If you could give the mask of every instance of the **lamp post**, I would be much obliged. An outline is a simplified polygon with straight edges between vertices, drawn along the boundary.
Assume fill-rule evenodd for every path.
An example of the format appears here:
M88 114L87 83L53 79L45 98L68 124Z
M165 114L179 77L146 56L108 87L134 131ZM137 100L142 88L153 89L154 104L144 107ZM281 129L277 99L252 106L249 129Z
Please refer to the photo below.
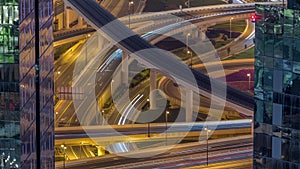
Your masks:
M58 126L57 125L57 117L59 113L57 112L55 112L54 127Z
M192 68L192 59L193 53L192 52L188 50L187 53L189 56L190 54L190 60L191 64L190 62L190 68Z
M231 37L232 32L231 34L232 30L231 32L232 27L232 23L231 25L233 18L232 16L230 19L230 40L232 36Z
M128 4L128 10L129 16L128 14L129 18L129 29L130 27L130 18L131 12L131 8L134 4L133 0L130 0Z
M61 145L61 146L63 149L64 156L63 165L63 169L65 169L66 159L66 152L65 152L67 148L65 145Z
M250 92L250 88L251 74L250 73L247 74L248 80L248 89Z
M206 165L207 167L209 163L208 162L209 158L208 160L208 142L209 136L208 138L208 133L212 131L207 127L204 128L204 129L206 132L206 144L207 142L206 147Z
M111 84L111 90L113 87L114 79L113 81L112 79Z
M92 35L88 34L86 36L86 40L85 45L86 43L85 48L86 46L85 51L86 54L85 55L85 65L87 65L87 61L88 49L87 50L88 46L87 42L88 38Z
M191 36L191 34L189 33L187 33L186 38L186 50L188 50L189 44L189 36Z
M192 35L189 33L187 33L186 38L186 46L187 54L190 54L189 47L189 37Z
M165 144L167 145L167 127L168 123L167 125L168 121L168 114L171 112L167 111L166 110L165 117L165 121L166 119L165 124L165 142L166 140Z

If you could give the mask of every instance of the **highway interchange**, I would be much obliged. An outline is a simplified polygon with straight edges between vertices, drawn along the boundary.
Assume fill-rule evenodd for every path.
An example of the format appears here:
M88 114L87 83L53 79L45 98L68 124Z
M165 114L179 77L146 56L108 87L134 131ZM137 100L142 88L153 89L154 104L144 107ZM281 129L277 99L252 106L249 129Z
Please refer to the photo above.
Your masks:
M58 102L58 107L55 111L59 112L59 117L58 115L57 120L61 118L69 119L71 121L69 122L76 121L76 117L74 115L74 109L68 107L72 107L71 105L71 101L64 101L62 102ZM96 86L97 95L101 95L104 91L107 86L108 88L110 84L109 82L111 78L111 72L109 71L105 71L105 73L100 73L105 76L103 76L99 77L98 81L102 81L102 79L106 79L105 82L107 83L97 83L98 86ZM232 44L234 52L239 50L243 47L245 43L251 45L253 36L253 33L249 32L246 33L248 38L242 38L236 41ZM74 65L70 65L67 67L61 66L64 68L61 70L57 70L56 73L61 74L66 73L70 76L73 72L67 72L71 70ZM120 56L119 59L113 60L113 62L110 62L106 68L106 70L113 70L120 62ZM62 85L63 86L68 85L64 83L71 81L72 79L72 75L71 77L67 77L68 79L67 81L65 77L57 77L62 79L58 80L58 84ZM79 46L73 50L69 55L70 60L71 59L76 59L76 57L72 57L81 50L82 46L78 45ZM93 168L97 167L101 167L102 163L97 164L96 166L94 162L91 164L82 164L83 166ZM126 50L130 51L132 51L136 50L131 47L132 46L128 46L127 47L125 42L122 47L124 47L125 45ZM221 50L219 51L218 51L220 56L228 56L225 54L221 54L225 52ZM250 156L251 152L250 151L246 153L245 152L245 156ZM116 159L115 166L119 163L120 159ZM204 161L200 162L202 161L198 159L198 164L204 163ZM94 109L94 107L92 106L88 106L92 109ZM106 50L111 54L112 53L110 50ZM126 163L130 161L124 160L125 164ZM67 116L63 117L63 115L70 115L72 116ZM112 55L107 55L106 58L110 58L108 57ZM80 41L80 43L84 43L84 39L83 41ZM88 78L85 82L85 83L89 81ZM148 166L153 167L153 164ZM147 46L148 48L148 46L145 42L145 46ZM221 156L220 154L220 158L225 158ZM247 26L251 27L251 24ZM198 154L202 152L200 152L195 153ZM73 167L69 167L67 168L71 168ZM251 29L248 30L251 31ZM150 62L149 59L148 62ZM111 162L108 163L111 164Z
M63 115L61 114L73 114L71 113L75 111L71 109L73 109L73 107L71 105L71 101L63 101L66 102L70 102L63 105L57 107L61 107L57 109L56 108L56 112L59 112L59 115L57 119L61 119L59 118ZM117 65L120 60L119 61L117 57L117 60L114 60L110 63L113 65ZM110 74L108 75L106 76L111 76L111 73L107 72L103 73L106 74ZM66 77L63 77L64 81L68 81L68 76L66 80ZM70 119L70 117L66 116L68 117L63 118L66 119ZM56 86L62 86L64 85L59 85L59 84ZM107 86L110 84L107 84L103 86ZM72 110L68 110L65 108L68 108ZM68 73L68 75L72 74L73 73ZM69 111L68 112L70 113L63 113L65 112ZM73 123L74 121L75 120L77 119L73 119ZM71 71L72 71L72 69L68 69ZM108 80L106 81L109 81L109 77ZM59 103L58 105L60 105Z

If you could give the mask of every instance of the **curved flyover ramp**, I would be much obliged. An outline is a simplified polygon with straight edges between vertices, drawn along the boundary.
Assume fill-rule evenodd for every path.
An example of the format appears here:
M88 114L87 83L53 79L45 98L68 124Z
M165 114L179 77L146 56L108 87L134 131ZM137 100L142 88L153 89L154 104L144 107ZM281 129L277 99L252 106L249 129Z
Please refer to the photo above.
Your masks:
M253 97L223 84L206 76L195 70L191 69L167 53L157 49L139 36L129 29L112 15L93 0L65 0L65 2L81 15L87 22L95 28L101 30L105 34L107 38L115 42L119 39L121 40L116 43L116 45L128 54L135 53L142 50L153 49L150 54L138 55L138 61L147 66L159 70L163 74L175 79L181 85L190 90L194 91L195 93L207 96L211 95L211 83L215 86L216 90L222 91L226 90L227 92L226 98L216 95L213 98L217 100L227 100L226 105L238 111L247 116L253 116L254 102ZM197 86L193 85L195 81L191 80L195 78ZM194 76L192 79L189 75ZM174 69L175 66L178 69Z

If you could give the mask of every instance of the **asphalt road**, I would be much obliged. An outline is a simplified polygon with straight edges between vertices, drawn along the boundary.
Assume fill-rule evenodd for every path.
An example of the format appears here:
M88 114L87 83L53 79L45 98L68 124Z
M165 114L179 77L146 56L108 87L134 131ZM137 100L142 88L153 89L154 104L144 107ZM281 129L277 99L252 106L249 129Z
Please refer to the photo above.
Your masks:
M252 59L240 59L242 60L227 61L223 62L224 71L225 70L229 70L234 71L246 68L253 68L254 62L254 60ZM164 78L160 83L161 85L158 87L162 90L166 92L164 93L169 96L178 100L182 99L181 98L181 97L178 87L174 85L174 84L171 80L167 79ZM200 106L209 108L210 102L211 104L210 99L202 96L200 100ZM205 74L206 74L206 67L202 64L197 64L199 65L194 65L195 69ZM234 111L233 109L227 107L226 106L225 111ZM212 64L205 66L214 66L213 62ZM211 72L209 73L213 73L215 72ZM215 63L218 64L220 63Z
M192 164L200 160L200 163L205 163L206 153L206 146L205 142L200 143L200 142L195 144L191 144L190 146L178 145L172 149L162 154L153 157L143 158L127 158L119 156L113 155L109 155L105 157L99 157L92 159L84 161L77 161L73 163L67 163L66 168L69 169L75 169L84 168L88 169L103 168L151 168L162 166L169 164L174 164L175 161L178 165L178 161L186 161L185 166ZM211 160L211 163L218 161L226 161L226 158L230 158L234 154L239 156L244 155L243 159L244 158L249 158L252 154L252 138L238 138L240 139L234 138L235 139L219 140L210 140L208 148L209 148L209 160ZM161 149L153 150L143 150L140 152L135 153L144 153L156 151L161 151ZM61 165L56 167L58 168L62 168ZM244 154L246 150L247 154ZM224 155L225 152L228 155Z

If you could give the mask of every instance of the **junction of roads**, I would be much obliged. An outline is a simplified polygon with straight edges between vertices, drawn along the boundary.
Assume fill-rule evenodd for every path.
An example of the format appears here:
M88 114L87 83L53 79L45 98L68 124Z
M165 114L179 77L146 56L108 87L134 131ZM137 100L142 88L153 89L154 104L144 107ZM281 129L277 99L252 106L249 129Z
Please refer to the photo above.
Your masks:
M87 0L55 0L54 36L55 58L55 151L57 168L117 168L121 167L132 168L174 168L178 167L182 168L196 166L204 168L208 165L212 167L238 167L242 164L250 168L252 164L252 121L254 105L254 100L250 90L253 86L253 74L254 59L250 57L243 59L230 59L235 55L253 49L255 24L249 21L249 16L254 13L255 3L247 3L243 1L236 1L232 4L192 7L166 11L149 13L142 13L146 4L146 0L105 0L101 1ZM227 43L215 49L207 35L211 27L222 24L230 26L228 31ZM244 75L246 80L239 83L249 85L247 92L226 84L226 76L242 70L250 70ZM233 24L238 20L246 26L239 34L235 34ZM181 60L180 56L176 58L172 51L182 51L185 59ZM148 158L147 154L156 154Z

